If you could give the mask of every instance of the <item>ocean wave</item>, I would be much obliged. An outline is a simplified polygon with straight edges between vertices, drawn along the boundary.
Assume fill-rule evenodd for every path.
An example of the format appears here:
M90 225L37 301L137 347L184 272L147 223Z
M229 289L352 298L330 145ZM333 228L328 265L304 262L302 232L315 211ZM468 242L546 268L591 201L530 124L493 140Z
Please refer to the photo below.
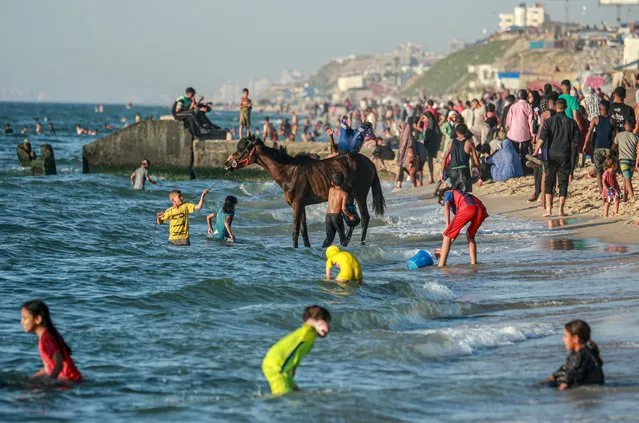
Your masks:
M461 317L475 313L478 309L471 303L463 302L443 302L427 299L420 299L409 304L395 304L387 305L378 309L360 310L347 310L341 311L335 320L334 324L339 330L354 331L377 329L390 330L424 323L434 319Z
M493 327L489 326L462 326L438 329L421 329L402 332L408 335L418 337L411 341L411 349L418 352L423 356L432 358L465 355L470 355L481 349L488 348L493 348L525 341L529 339L539 338L553 335L557 332L551 325L540 323L502 325Z

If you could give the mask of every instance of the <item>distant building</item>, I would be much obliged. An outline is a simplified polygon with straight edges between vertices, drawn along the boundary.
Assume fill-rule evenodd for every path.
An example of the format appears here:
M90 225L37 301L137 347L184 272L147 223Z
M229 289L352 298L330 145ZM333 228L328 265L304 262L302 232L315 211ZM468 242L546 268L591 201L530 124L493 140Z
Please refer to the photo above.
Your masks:
M468 74L475 74L474 80L469 83L470 88L477 88L489 86L491 87L494 86L498 71L493 65L489 64L480 64L478 65L472 65L468 66Z
M635 69L635 70L639 68L639 38L631 37L629 36L624 38L624 47L623 64L625 69Z
M239 99L241 92L241 88L237 83L231 82L227 82L229 83L222 84L219 88L218 94L215 99L218 101L230 103L235 102Z
M351 76L342 77L338 78L337 84L340 91L343 92L348 91L354 89L360 89L364 88L364 79L362 75L355 75Z
M499 14L500 21L499 23L499 27L502 32L507 31L514 27L541 27L545 22L551 20L545 10L543 4L539 3L530 5L526 5L524 2L515 8L513 13L503 13Z

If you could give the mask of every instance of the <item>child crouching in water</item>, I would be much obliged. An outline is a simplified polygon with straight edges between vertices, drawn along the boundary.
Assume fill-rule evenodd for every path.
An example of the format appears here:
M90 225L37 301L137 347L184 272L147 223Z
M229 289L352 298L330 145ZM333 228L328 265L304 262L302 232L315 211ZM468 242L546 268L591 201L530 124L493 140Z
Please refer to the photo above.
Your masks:
M305 308L303 315L304 324L298 329L283 338L270 348L263 360L262 367L263 372L270 386L272 395L279 396L298 389L293 379L300 362L313 348L317 336L324 337L329 333L329 325L332 317L327 309L316 305L313 305Z
M601 193L604 204L604 217L608 217L610 205L611 203L615 205L615 211L613 217L619 213L620 190L616 176L617 163L615 159L609 157L604 163L605 171L602 177L602 193Z
M564 326L563 335L563 342L566 348L570 353L565 363L555 372L546 378L545 383L555 385L561 390L581 385L597 384L600 385L604 384L604 376L602 368L603 364L599 354L599 348L590 338L591 331L589 325L585 322L581 320L574 320L569 322Z
M352 254L346 251L342 251L336 246L329 246L325 253L327 258L325 280L330 281L332 270L335 266L339 269L339 273L334 279L335 282L340 283L347 283L351 281L362 283L363 279L363 274L361 269L361 265L357 258Z
M227 196L221 209L218 210L217 215L217 219L216 217L216 213L212 213L207 216L208 234L215 239L220 240L229 239L234 242L235 240L235 236L231 228L234 216L236 206L238 202L237 198L234 196ZM215 227L213 227L211 221L216 218Z
M38 347L41 359L43 363L43 368L35 373L34 377L69 382L78 382L82 381L82 376L76 367L74 362L71 357L72 351L58 332L51 319L48 307L45 303L40 300L32 300L23 304L21 308L21 325L26 333L35 333L38 338Z

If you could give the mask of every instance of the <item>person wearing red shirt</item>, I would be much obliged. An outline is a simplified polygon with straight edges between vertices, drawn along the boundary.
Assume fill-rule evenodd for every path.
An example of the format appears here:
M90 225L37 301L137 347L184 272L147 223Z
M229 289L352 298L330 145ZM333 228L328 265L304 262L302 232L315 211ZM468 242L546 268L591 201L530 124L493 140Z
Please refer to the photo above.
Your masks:
M483 222L488 216L486 209L482 202L476 197L460 190L444 189L438 192L439 203L444 207L446 222L446 228L443 233L443 239L440 260L438 266L441 267L446 266L446 262L450 251L451 246L464 226L470 222L467 231L468 246L470 258L470 263L473 265L477 264L477 249L475 240L475 236L477 231ZM451 222L451 211L455 215Z
M48 307L42 300L32 300L23 304L21 308L21 323L26 333L35 333L38 337L38 348L43 364L43 368L35 373L34 377L41 378L48 378L59 381L66 382L78 382L82 381L82 376L71 357L72 351L58 332L51 319Z

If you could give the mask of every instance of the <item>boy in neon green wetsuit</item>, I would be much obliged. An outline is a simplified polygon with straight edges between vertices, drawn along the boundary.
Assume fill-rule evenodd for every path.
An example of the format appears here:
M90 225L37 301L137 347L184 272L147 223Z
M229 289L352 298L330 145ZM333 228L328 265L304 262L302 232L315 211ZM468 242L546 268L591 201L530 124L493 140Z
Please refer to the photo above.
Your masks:
M331 246L326 249L326 255L327 259L326 264L326 280L331 280L331 274L332 268L336 266L339 268L339 272L335 279L336 282L344 283L350 281L361 282L363 279L363 275L359 261L350 253L345 251L341 251L338 246Z
M263 372L270 386L272 395L282 395L298 389L294 381L295 372L301 361L313 348L317 336L324 337L328 334L331 317L327 309L313 305L305 308L303 315L304 325L280 340L269 349L263 360L262 367Z

